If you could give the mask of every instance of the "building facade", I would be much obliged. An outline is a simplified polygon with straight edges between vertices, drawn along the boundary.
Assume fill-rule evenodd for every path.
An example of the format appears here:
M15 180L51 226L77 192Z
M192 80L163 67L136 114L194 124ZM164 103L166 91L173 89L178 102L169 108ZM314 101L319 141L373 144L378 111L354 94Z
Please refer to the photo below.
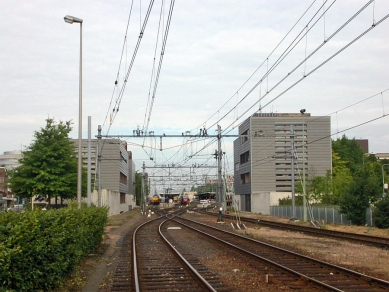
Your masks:
M10 170L19 166L19 160L22 156L22 155L21 151L5 151L4 154L0 155L0 167L4 167L5 169Z
M19 161L22 157L22 151L5 151L0 157L0 211L5 210L10 207L14 201L11 190L8 189L7 182L8 177L7 172L19 166Z
M101 142L102 151L101 152L101 161L100 178L98 176L98 139L91 139L91 171L92 185L91 190L98 190L98 180L100 179L101 189L110 191L111 194L117 194L118 198L114 201L119 203L121 207L114 207L121 212L127 211L135 205L134 197L135 199L135 166L132 159L132 153L127 150L127 143L119 140L120 139L103 139ZM88 168L88 139L82 139L82 159L84 168ZM75 155L78 156L78 139L73 139L75 147Z
M275 204L279 198L291 197L292 185L300 182L305 172L305 177L323 176L331 169L332 157L331 148L330 117L313 117L307 113L303 114L257 113L244 121L239 127L239 138L234 141L234 187L235 193L239 198L241 211L259 212L265 214L270 210L270 206L262 206L268 204ZM292 162L292 143L294 147L294 158ZM292 171L292 163L294 167L294 181Z

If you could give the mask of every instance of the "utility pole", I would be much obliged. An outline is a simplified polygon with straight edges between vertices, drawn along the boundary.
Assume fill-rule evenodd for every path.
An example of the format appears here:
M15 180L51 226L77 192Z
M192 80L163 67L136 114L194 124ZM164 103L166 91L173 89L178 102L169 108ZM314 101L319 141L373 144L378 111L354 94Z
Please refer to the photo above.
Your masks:
M145 201L145 162L143 162L143 166L142 168L143 170L142 175L141 192L142 209L142 214L146 214Z
M88 116L88 163L87 182L87 207L90 207L91 205L91 116Z
M292 197L292 219L295 220L296 218L295 198L295 175L294 170L295 172L294 161L294 125L290 125L290 129L291 147L291 179Z
M219 124L218 127L218 150L217 154L218 164L218 193L217 204L218 202L223 209L226 201L223 199L222 190L222 166L221 161L222 157L221 142L221 128Z
M101 125L98 125L98 163L98 203L98 207L101 207L101 155L102 157L101 150L102 152L101 145L101 141L102 137L101 132Z

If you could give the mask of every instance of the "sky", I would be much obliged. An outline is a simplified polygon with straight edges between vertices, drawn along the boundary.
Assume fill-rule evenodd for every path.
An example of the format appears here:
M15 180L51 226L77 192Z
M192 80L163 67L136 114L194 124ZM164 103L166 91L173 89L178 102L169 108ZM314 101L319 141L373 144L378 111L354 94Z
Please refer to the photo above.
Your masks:
M82 19L82 134L87 139L88 115L92 120L92 137L96 137L98 125L102 125L103 135L132 135L137 128L160 135L198 134L200 128L206 127L208 134L215 135L218 123L224 134L237 134L237 126L261 107L264 113L297 113L303 108L313 116L331 116L331 130L333 140L345 134L348 138L369 139L369 152L378 153L389 152L388 114L389 110L389 19L381 20L389 14L389 0L373 0L363 11L357 13L369 1L355 0L344 1L282 0L265 1L257 0L238 1L198 0L175 1L168 30L166 29L171 1L155 1L150 14L137 50L137 43L149 6L149 1L97 1L15 0L1 2L0 32L0 152L25 149L33 140L34 132L45 126L45 120L50 117L57 121L73 121L72 139L78 136L80 25L64 23L64 15L71 15ZM215 144L208 139L195 143L187 138L163 139L161 147L159 139L122 138L127 140L138 171L144 162L148 165L176 163L181 165L199 163L214 165ZM225 138L222 147L226 154L227 169L231 173L233 163L232 140ZM167 35L161 68L156 82L164 35ZM353 15L357 15L344 28L340 29ZM203 156L187 159L197 153Z

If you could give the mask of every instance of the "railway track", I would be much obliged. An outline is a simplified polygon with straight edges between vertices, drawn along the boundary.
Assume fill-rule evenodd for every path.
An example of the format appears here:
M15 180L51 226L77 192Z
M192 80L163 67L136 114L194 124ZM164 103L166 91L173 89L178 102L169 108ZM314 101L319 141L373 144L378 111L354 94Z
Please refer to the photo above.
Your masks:
M284 230L288 230L323 237L327 237L350 241L356 243L369 245L386 249L389 249L389 238L371 236L363 234L359 234L336 231L305 226L298 225L290 223L274 222L275 221L261 220L244 217L239 217L242 222L274 228ZM215 216L219 215L213 212L208 212L204 210L199 210L200 213ZM223 218L234 220L236 217L231 215L223 214Z
M294 276L297 281L314 285L320 289L328 291L383 291L389 289L389 282L362 274L345 268L324 262L283 249L255 240L216 228L194 221L182 218L175 218L174 221L181 224L187 228L190 228L221 243L223 243L234 249L238 249L242 252L262 262L264 261L269 265L273 266L274 270L278 271L282 270L282 274L286 274ZM295 285L296 281L291 284Z
M133 269L134 285L131 290L134 291L222 291L222 289L215 290L214 288L221 284L215 275L205 267L198 263L195 258L191 258L190 255L182 256L175 250L174 246L169 243L159 230L161 224L168 220L165 216L149 221L138 227L133 236ZM212 279L212 285L209 283ZM196 264L196 268L192 267ZM207 275L206 277L201 275Z

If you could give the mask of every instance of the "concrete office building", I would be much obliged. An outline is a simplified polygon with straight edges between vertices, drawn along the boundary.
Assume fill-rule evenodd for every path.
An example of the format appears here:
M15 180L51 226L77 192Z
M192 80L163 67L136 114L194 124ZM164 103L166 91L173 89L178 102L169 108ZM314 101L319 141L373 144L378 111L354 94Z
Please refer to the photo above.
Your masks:
M19 162L17 161L22 158L22 154L21 151L5 151L4 154L0 155L0 167L4 167L5 169L10 170L19 166Z
M294 158L295 185L299 184L305 170L305 177L324 176L331 167L332 153L331 148L330 117L313 117L309 114L256 113L244 121L239 127L239 135L247 135L234 140L234 181L235 199L239 200L240 210L264 214L270 214L270 206L278 205L278 200L282 198L291 197L292 191L292 139L293 135L295 153ZM293 128L291 133L291 124ZM305 169L303 167L305 162Z
M116 214L127 211L135 206L135 187L135 165L132 159L132 153L127 150L127 143L118 139L102 139L101 168L100 174L102 194L101 203L110 207L110 214ZM97 195L98 185L98 139L91 139L91 165L92 191L95 190L92 196L92 203L98 205L98 199ZM82 148L83 166L87 169L88 157L88 139L82 139ZM78 140L72 139L75 146L75 155L78 156Z

